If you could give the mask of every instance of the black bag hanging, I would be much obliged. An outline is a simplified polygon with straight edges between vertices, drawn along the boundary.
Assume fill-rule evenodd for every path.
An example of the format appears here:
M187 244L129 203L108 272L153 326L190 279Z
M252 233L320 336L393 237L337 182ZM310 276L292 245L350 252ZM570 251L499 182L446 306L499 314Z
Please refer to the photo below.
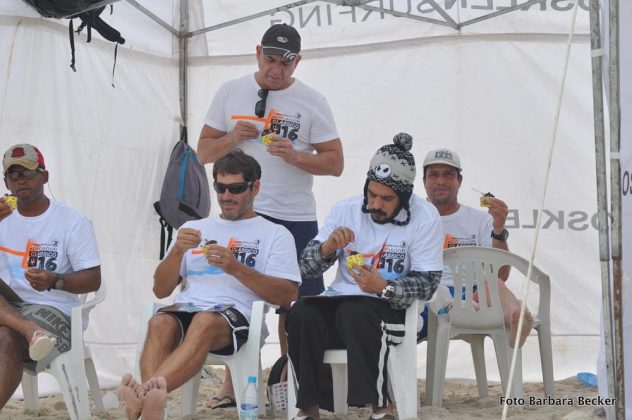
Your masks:
M23 0L36 9L39 14L47 18L55 18L59 19L66 18L70 19L69 26L69 37L71 49L71 62L70 67L76 72L75 61L75 55L74 30L73 19L78 18L82 22L75 32L80 33L83 29L87 27L87 42L91 42L91 31L93 28L108 41L116 43L114 54L114 61L112 73L113 80L116 63L118 44L125 44L125 39L121 36L120 32L113 28L100 18L101 13L103 12L108 1L98 0ZM110 3L110 14L114 8ZM113 3L117 0L113 0L108 2Z

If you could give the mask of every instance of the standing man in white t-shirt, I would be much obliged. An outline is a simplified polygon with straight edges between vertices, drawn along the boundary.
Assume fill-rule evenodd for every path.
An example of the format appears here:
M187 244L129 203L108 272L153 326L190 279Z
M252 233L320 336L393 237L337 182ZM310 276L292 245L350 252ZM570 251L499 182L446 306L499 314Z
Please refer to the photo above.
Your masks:
M4 152L3 163L4 182L11 195L0 198L0 277L22 301L9 300L0 295L0 409L4 406L21 381L23 368L36 372L43 370L57 355L70 349L71 341L71 309L80 304L78 295L98 290L101 284L100 261L94 232L90 221L78 211L59 203L50 201L44 193L44 185L48 182L49 176L43 156L37 147L27 144L16 144Z
M145 419L161 418L167 393L181 386L200 370L209 352L220 354L234 354L247 339L251 307L254 300L263 300L287 308L296 297L301 282L293 240L287 229L256 214L252 206L261 186L261 169L257 161L240 150L235 150L220 158L213 167L213 184L221 210L221 214L183 224L166 256L157 267L154 276L154 293L159 298L166 298L182 283L184 288L174 299L174 305L162 309L150 319L140 363L142 384L138 382L129 374L123 376L118 396L126 402L126 415L133 420L140 415Z
M429 201L433 203L438 210L442 220L445 237L443 243L444 248L464 246L474 246L491 247L508 251L508 232L505 225L509 207L501 200L494 197L483 197L483 201L488 210L487 212L459 203L458 192L463 179L460 158L455 152L447 149L435 149L427 154L424 161L424 185ZM510 330L509 342L512 347L516 339L521 303L505 284L509 274L509 266L499 269L499 297L505 320L505 324ZM532 328L533 319L531 314L527 309L519 342L519 348L523 345ZM454 293L452 277L449 268L445 265L440 283L449 288ZM426 322L419 338L425 337L427 333ZM427 308L423 314L427 317Z
M415 175L415 161L411 153L412 139L408 134L401 133L394 137L394 143L381 147L371 160L363 195L344 200L335 204L318 234L306 247L300 259L301 272L308 275L321 274L338 261L338 267L334 281L323 296L301 298L288 313L288 353L298 379L297 406L300 410L299 415L314 419L319 418L319 370L326 348L346 348L348 353L348 404L354 406L372 406L374 418L394 418L388 390L387 369L388 347L401 342L406 310L415 299L429 300L439 284L443 264L441 247L443 232L436 208L420 197L412 194Z
M284 226L293 234L298 256L318 231L315 200L312 190L314 175L340 176L344 167L342 147L332 112L325 97L292 75L301 61L301 37L295 28L286 24L271 25L262 37L261 44L256 46L257 72L224 83L216 93L206 115L197 148L198 157L201 163L212 163L236 147L256 158L263 168L261 189L254 203L255 211L267 219ZM324 290L324 278L320 275L312 278L303 276L299 296L317 295ZM287 352L284 326L285 314L281 309L279 320L279 337L282 355ZM230 394L232 390L224 388L217 397ZM222 406L231 402L216 401L211 407Z

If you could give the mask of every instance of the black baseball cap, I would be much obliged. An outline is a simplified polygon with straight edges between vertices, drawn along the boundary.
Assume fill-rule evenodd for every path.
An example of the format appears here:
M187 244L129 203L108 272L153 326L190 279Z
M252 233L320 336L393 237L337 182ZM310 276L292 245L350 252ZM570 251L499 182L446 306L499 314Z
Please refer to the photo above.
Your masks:
M294 61L301 49L301 38L297 30L293 27L284 23L272 25L264 34L261 41L262 50L264 55L278 55L283 56L286 61Z

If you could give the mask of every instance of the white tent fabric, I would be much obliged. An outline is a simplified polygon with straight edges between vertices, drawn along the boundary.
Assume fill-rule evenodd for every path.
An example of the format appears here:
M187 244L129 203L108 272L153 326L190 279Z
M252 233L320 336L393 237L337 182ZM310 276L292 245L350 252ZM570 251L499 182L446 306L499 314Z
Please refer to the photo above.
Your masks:
M333 110L344 145L345 170L340 179L317 177L315 184L319 220L323 220L333 202L361 191L367 164L374 151L402 130L414 136L413 151L420 166L426 151L443 145L459 152L465 169L460 201L474 206L479 202L476 190L490 191L510 204L510 247L516 253L527 256L534 238L535 213L543 183L543 170L550 141L570 18L570 1L551 1L456 30L448 27L318 1L191 38L188 99L190 137L194 146L210 100L222 82L256 70L254 48L266 27L278 20L297 25L303 37L304 55L295 75L327 96ZM95 356L102 386L113 386L123 373L132 370L141 305L152 300L152 273L158 262L159 226L152 204L158 197L168 155L177 138L177 120L179 116L177 42L171 34L124 2L116 3L109 21L129 41L119 50L114 88L110 87L114 45L96 39L85 45L85 34L77 38L77 73L70 71L67 21L40 19L21 3L0 0L0 135L2 150L19 141L37 144L45 155L51 173L50 192L54 198L82 210L95 223L109 296L92 314L88 337L97 350ZM536 264L551 276L555 375L558 380L594 368L599 339L600 279L598 252L588 17L585 1L581 1L549 190ZM228 2L191 2L191 31L277 6L282 2L236 0ZM458 23L512 5L510 0L479 2L445 1L448 14ZM454 344L450 350L448 377L473 377L468 348ZM526 380L540 380L536 336L528 338L524 352ZM178 1L143 1L145 6L177 28ZM441 19L421 1L394 2L394 7L420 17ZM265 346L263 364L269 366L279 354L275 343ZM425 346L419 346L419 374L424 375ZM424 195L419 165L416 192ZM490 371L496 366L492 351L487 360ZM276 316L269 316L270 331L275 331Z

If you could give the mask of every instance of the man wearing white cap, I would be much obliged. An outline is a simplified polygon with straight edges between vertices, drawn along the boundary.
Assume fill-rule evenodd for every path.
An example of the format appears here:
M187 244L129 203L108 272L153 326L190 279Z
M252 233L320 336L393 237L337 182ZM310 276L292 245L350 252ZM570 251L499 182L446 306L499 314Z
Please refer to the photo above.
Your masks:
M50 201L44 194L44 187L49 177L42 154L36 147L28 144L17 144L6 150L3 159L4 184L13 196L0 198L0 277L14 293L0 297L0 409L4 406L21 381L23 368L36 372L43 370L57 355L70 349L70 314L73 307L80 304L78 295L99 289L101 281L99 256L95 236L90 221L78 211L59 203Z
M509 234L505 226L508 209L507 205L501 200L492 196L483 197L483 204L489 208L487 212L459 203L457 196L463 179L460 157L454 152L443 148L430 151L426 156L423 164L424 172L423 181L429 201L433 203L438 210L441 217L445 237L443 243L444 248L464 246L480 246L508 250L507 241ZM509 267L505 266L499 269L499 298L504 313L505 323L510 329L509 343L513 346L518 334L517 328L520 312L520 302L505 284L509 274ZM532 327L533 321L531 313L527 309L519 341L519 348L523 345ZM441 283L449 288L454 293L452 277L449 268L444 265ZM419 335L420 339L427 335L427 322ZM423 315L428 315L426 309Z
M331 110L325 97L292 75L301 61L301 37L295 28L286 24L275 24L268 28L256 48L258 70L243 77L224 83L216 93L208 110L200 136L197 151L200 163L212 163L236 148L240 148L259 162L262 168L261 189L254 203L254 210L264 218L286 227L293 235L298 256L318 231L315 199L312 191L314 175L340 176L343 169L342 146ZM299 296L317 295L324 290L323 276L303 277ZM212 407L232 406L229 375L226 383ZM285 313L280 313L279 336L282 354L287 352L284 327Z

